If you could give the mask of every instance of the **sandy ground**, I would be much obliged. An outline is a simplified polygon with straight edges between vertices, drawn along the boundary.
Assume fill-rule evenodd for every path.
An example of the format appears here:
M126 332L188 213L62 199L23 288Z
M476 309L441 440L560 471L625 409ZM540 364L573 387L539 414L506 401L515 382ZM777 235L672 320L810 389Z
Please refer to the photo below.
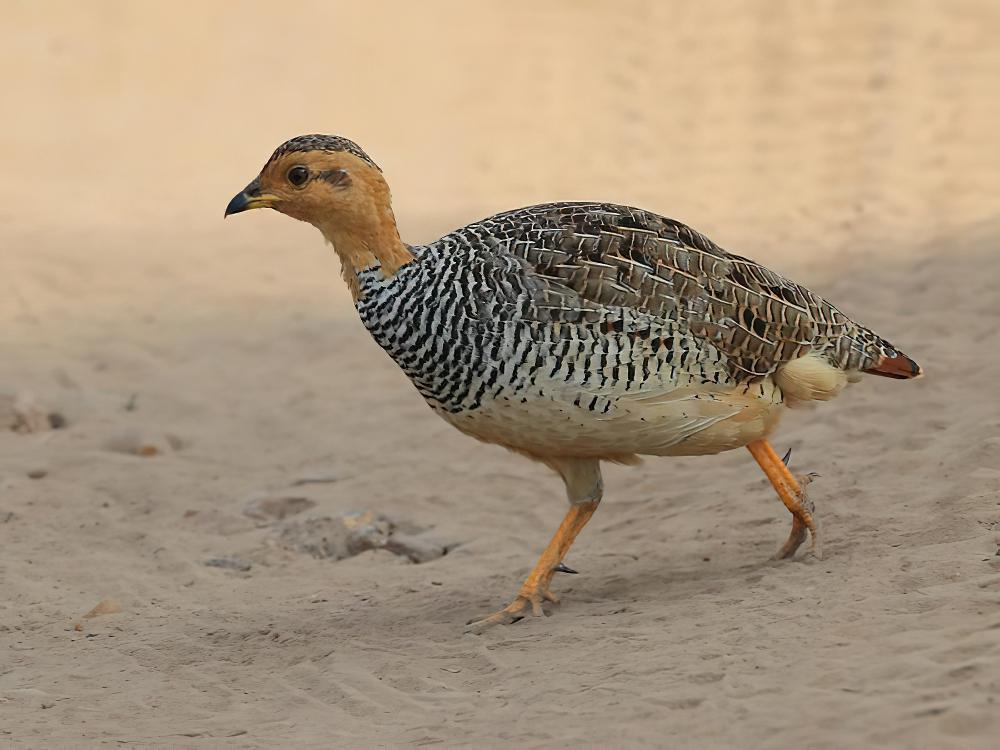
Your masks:
M522 746L992 748L1000 735L1000 333L1000 138L1000 7L994 2L545 3L412 4L375 9L325 3L33 3L2 0L0 112L0 395L28 394L68 420L63 430L0 434L0 733L12 748L71 746L272 747ZM333 256L313 229L262 211L223 223L222 209L284 137L317 130L357 138L386 169L405 239L417 242L497 210L553 199L603 199L640 205L685 220L724 244L811 286L918 358L929 375L911 384L871 378L819 409L789 414L775 443L794 448L793 469L822 473L812 488L826 535L826 559L769 563L789 520L746 452L609 469L606 501L568 559L582 574L556 581L565 601L552 616L469 637L461 624L506 603L563 514L561 486L540 467L460 436L433 415L356 322ZM276 549L242 508L264 492L303 494L317 503L304 517L372 508L461 544L444 558L418 566L379 550L336 563ZM232 554L254 563L244 572L207 567L204 560ZM103 599L118 601L121 613L79 619ZM153 457L119 452L131 440L160 447ZM335 482L288 489L298 477L333 474Z

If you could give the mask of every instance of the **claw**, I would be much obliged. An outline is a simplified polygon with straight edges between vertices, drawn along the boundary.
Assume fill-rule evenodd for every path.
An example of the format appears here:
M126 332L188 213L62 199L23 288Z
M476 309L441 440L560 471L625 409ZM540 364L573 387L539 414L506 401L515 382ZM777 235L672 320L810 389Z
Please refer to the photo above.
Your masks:
M543 606L544 602L559 603L559 598L546 588L539 588L535 590L522 591L509 606L482 619L468 622L465 629L466 633L480 634L490 627L501 624L506 625L516 623L529 615L537 617L548 615Z
M574 570L561 562L553 568L553 572L557 572L571 574L578 574L578 571Z
M783 463L787 468L792 453L792 449L790 447L786 452L782 458Z

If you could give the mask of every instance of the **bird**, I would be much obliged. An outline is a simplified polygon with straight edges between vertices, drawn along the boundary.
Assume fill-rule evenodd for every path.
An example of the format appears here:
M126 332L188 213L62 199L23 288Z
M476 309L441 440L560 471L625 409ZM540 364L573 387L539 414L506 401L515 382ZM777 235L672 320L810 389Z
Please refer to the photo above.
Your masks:
M470 633L544 614L560 599L550 588L556 572L575 573L563 560L604 496L602 462L635 465L644 456L708 455L746 447L792 516L791 532L774 557L791 558L809 535L812 554L821 555L820 535L811 500L769 440L786 408L830 399L865 373L897 379L916 379L923 371L913 359L815 293L752 260L729 252L685 224L643 209L603 202L554 202L508 211L471 223L425 245L409 245L400 238L387 181L380 167L357 143L341 136L314 134L294 137L277 147L257 176L227 204L225 216L266 207L315 226L333 247L363 326L404 372L433 411L464 434L507 449L548 467L562 477L569 505L562 522L511 603L466 625Z

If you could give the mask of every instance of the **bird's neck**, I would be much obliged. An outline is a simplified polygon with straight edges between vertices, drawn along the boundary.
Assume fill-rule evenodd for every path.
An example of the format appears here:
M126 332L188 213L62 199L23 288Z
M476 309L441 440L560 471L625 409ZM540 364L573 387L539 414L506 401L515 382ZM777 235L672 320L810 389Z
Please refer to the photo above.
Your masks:
M391 208L386 206L377 210L370 220L354 224L336 223L320 224L318 228L332 245L341 262L343 276L356 302L362 296L358 275L365 270L378 266L386 279L394 276L402 266L414 260L415 256L401 240Z

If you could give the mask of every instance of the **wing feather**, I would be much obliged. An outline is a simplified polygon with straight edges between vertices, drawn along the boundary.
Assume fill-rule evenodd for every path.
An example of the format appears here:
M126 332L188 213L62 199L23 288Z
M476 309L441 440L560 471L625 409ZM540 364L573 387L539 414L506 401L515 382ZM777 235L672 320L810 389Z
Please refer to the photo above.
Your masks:
M728 253L703 235L677 221L637 209L607 204L562 203L537 206L493 217L479 224L498 240L497 247L521 263L521 272L532 279L535 310L528 312L542 321L568 320L598 327L615 318L672 326L722 353L732 379L742 381L763 378L809 353L818 353L839 370L877 370L880 363L901 355L885 340L854 322L815 293L746 258Z

